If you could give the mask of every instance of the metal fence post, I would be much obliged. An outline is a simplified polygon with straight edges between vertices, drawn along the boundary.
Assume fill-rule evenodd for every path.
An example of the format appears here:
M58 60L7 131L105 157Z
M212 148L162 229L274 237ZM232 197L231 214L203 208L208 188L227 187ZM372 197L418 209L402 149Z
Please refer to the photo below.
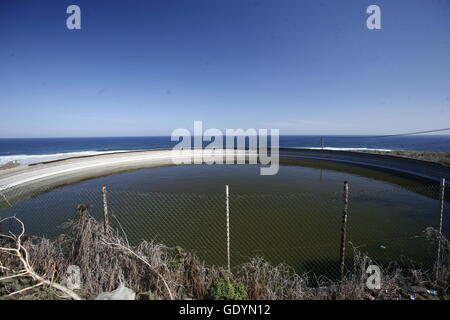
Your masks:
M439 234L442 235L443 214L444 212L445 192L445 185L446 181L445 178L442 178L440 188L440 213L439 230ZM439 278L439 267L440 263L441 249L442 243L441 238L439 238L438 247L437 259L436 268L436 280L440 279Z
M227 184L226 187L226 218L227 238L227 264L228 272L231 272L230 263L230 232L229 213L229 188Z
M440 188L440 219L439 228L439 232L442 233L443 216L444 210L445 192L445 186L446 182L445 178L442 178Z
M348 213L349 191L349 186L347 181L345 181L344 184L344 205L342 217L341 235L340 250L340 265L341 281L344 277L345 267L345 262L346 240L346 232L348 217Z
M105 233L109 232L109 218L108 211L107 194L107 190L106 186L103 186L102 188L103 206L104 212L103 217L104 227L104 231Z

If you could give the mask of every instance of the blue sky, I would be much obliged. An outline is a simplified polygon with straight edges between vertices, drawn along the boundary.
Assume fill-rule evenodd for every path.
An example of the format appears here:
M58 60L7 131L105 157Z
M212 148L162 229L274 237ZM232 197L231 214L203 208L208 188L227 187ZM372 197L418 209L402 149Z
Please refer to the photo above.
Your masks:
M450 0L398 0L394 1L360 0L321 1L247 0L72 1L55 0L44 1L0 0L0 106L1 116L0 137L48 137L169 135L176 127L192 128L194 120L203 120L206 128L279 128L282 134L385 134L450 127ZM366 25L366 8L372 4L380 5L382 12L382 30L367 30ZM66 7L74 3L81 7L82 30L67 30L66 25Z

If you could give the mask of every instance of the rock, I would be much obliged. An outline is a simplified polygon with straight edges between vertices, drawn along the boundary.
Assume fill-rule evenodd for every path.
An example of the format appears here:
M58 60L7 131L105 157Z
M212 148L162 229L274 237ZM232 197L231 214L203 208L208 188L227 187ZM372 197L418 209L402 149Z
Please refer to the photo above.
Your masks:
M409 291L414 293L418 293L422 294L424 293L428 293L428 290L426 288L418 286L411 286L410 288L409 286Z
M158 298L155 294L150 291L146 291L148 292L141 292L136 295L137 300L158 300Z
M12 160L14 161L9 161L9 162L5 164L0 166L0 170L7 169L15 168L15 167L19 166L19 162L16 160Z
M80 267L76 265L69 265L66 272L66 278L64 279L62 284L66 286L69 290L80 289L81 287L81 282Z
M131 289L126 287L121 284L117 289L110 292L104 292L97 296L95 300L135 300L136 293Z
M424 300L439 300L439 298L430 294L423 294L421 295L423 299Z

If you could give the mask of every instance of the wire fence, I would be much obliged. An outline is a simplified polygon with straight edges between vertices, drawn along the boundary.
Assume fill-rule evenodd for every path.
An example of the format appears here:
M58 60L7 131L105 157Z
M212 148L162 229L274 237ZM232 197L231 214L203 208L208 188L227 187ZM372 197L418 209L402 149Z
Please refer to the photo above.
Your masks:
M253 256L262 256L274 264L285 263L293 267L300 273L309 272L335 279L339 274L339 258L343 203L343 191L330 192L275 194L234 194L231 187L229 196L230 214L230 255L232 268L247 261ZM377 263L383 265L394 262L404 265L413 265L419 268L431 268L436 258L436 246L424 239L423 230L428 227L439 228L441 211L440 186L398 187L374 191L368 189L353 190L350 183L349 211L346 242L347 246L346 263L350 267L352 257L350 244L367 253ZM167 193L126 191L110 189L106 192L111 226L123 230L130 242L136 244L141 240L156 241L172 247L178 246L194 252L208 263L223 266L227 265L226 199L224 186L224 194ZM64 223L75 216L78 204L89 205L90 215L102 221L104 209L102 190L57 188L53 190L37 190L17 189L0 197L0 217L15 215L25 223L27 233L52 238L67 232ZM442 231L445 236L450 230L450 221L446 204L443 214ZM3 224L3 232L12 230L12 226Z

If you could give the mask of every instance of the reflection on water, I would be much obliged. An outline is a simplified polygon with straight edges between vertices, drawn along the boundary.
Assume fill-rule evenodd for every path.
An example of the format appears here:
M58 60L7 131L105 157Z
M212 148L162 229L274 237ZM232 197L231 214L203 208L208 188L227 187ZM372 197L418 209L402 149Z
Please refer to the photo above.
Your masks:
M336 275L338 265L343 181L350 181L350 212L347 238L354 245L367 252L379 263L394 261L409 263L406 258L414 260L415 265L429 267L435 257L433 249L421 236L422 230L429 226L437 226L439 219L439 204L435 197L437 193L436 187L426 187L411 180L376 171L350 166L307 160L281 165L278 176L259 176L259 165L199 165L155 168L117 174L94 179L63 187L19 203L1 212L3 217L14 213L26 223L28 233L53 237L64 231L61 227L64 221L73 216L77 204L91 204L91 213L99 219L102 213L101 186L107 185L110 212L114 215L113 224L119 221L132 243L142 239L160 241L170 246L178 246L194 251L209 263L226 265L225 202L225 184L230 186L231 253L233 265L247 261L250 256L260 255L275 263L284 262L295 267L300 272L312 271L332 277ZM444 230L450 230L447 221Z

